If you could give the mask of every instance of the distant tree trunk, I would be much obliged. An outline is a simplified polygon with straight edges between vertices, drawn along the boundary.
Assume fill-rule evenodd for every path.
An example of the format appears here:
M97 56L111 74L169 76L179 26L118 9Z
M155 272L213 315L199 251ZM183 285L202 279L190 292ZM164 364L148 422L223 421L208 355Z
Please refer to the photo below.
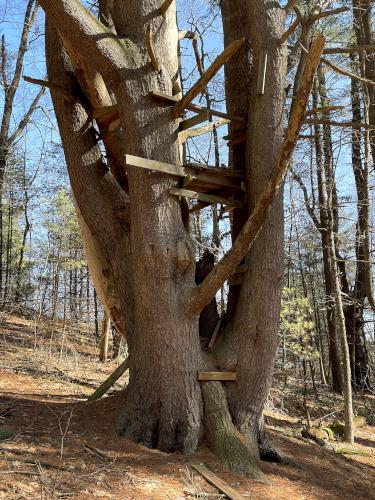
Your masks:
M100 345L100 351L99 360L104 363L108 360L108 354L109 340L111 323L110 319L107 314L105 314L102 323L102 331Z
M344 308L350 352L350 357L352 361L352 372L353 384L360 388L370 388L368 356L364 339L364 314L365 300L368 294L367 282L369 269L369 230L370 208L368 174L368 165L366 160L362 163L361 138L361 131L353 129L352 134L352 164L357 195L357 205L358 219L356 231L356 265L355 282L351 296L351 303ZM360 86L357 80L351 79L351 92L353 121L362 121L360 90ZM372 291L370 286L370 295Z

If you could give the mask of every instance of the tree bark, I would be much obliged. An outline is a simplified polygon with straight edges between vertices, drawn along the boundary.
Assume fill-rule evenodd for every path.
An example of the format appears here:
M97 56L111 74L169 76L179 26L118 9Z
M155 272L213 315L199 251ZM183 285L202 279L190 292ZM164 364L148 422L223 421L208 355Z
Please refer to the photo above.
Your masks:
M248 267L243 284L236 298L230 297L232 307L227 327L225 348L220 349L220 360L226 368L237 368L238 383L229 390L229 402L235 425L250 441L254 449L258 449L259 423L272 378L272 367L278 341L278 329L283 269L283 196L281 190L273 204L268 219L246 258ZM248 117L246 153L242 144L233 151L233 161L236 167L245 169L247 190L251 213L273 169L282 139L282 117L285 94L286 51L284 46L280 47L277 42L284 30L284 13L270 1L254 1L246 7L242 1L235 6L230 2L222 1L225 37L238 36L237 31L244 29L251 44L234 57L240 58L235 68L248 68L251 60L252 75L247 74L248 69L244 69L245 74L239 79L234 67L227 70L227 95L228 107ZM257 75L261 50L268 50L268 64L265 95L257 95ZM233 233L237 233L243 222L234 216ZM250 92L241 87L250 85ZM236 92L239 83L239 98Z

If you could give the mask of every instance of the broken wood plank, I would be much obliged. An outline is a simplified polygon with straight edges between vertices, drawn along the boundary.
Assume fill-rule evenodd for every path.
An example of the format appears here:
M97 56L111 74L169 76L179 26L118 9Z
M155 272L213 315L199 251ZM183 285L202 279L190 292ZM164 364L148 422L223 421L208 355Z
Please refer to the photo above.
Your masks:
M176 188L172 188L170 191L171 194L207 202L207 203L212 204L219 203L223 205L227 205L232 206L236 208L245 208L247 204L240 201L226 199L216 195L211 195L193 191L184 189Z
M211 116L215 116L228 119L228 120L235 121L241 123L246 124L246 120L242 117L238 116L232 116L227 114L227 113L212 109L209 109L202 106L191 103L185 109L199 113L203 111L207 112ZM170 105L176 104L179 100L177 97L171 96L167 94L159 92L151 91L149 94L150 97L157 100L160 100Z
M221 119L213 121L200 128L191 128L179 133L179 139L181 143L185 142L189 138L197 137L210 132L222 126L229 124L230 120L222 118Z
M230 500L244 500L244 497L238 493L230 486L223 480L216 475L211 471L203 464L192 464L191 467L195 469L199 473L211 484L215 486L218 490L225 494Z
M232 372L206 371L201 371L203 372L198 372L198 381L235 381L237 380L237 376L236 372Z
M180 123L179 130L182 131L186 130L207 120L208 120L208 113L204 111L192 117L185 120Z
M225 48L223 52L219 55L188 92L175 105L173 111L173 117L179 117L187 106L192 103L193 99L202 92L203 92L209 82L218 72L221 68L243 44L246 38L242 38L234 41Z
M41 86L46 88L53 89L58 91L63 95L66 100L70 101L74 101L74 99L71 93L67 90L63 88L58 85L51 82L45 80L37 79L27 76L23 76L23 78L26 82Z
M198 189L200 187L206 187L210 189L215 186L223 186L232 187L241 190L240 184L234 179L224 175L218 174L215 172L210 172L209 170L206 172L200 172L193 174L190 178L190 182L183 185L186 186L194 187L194 189ZM188 170L188 167L185 168Z
M116 369L99 387L93 394L88 397L88 401L94 401L101 398L115 383L125 372L129 367L129 360L127 357Z
M131 155L125 154L125 162L126 166L137 167L156 171L164 173L181 177L185 177L187 174L186 170L182 167L175 165L147 159Z

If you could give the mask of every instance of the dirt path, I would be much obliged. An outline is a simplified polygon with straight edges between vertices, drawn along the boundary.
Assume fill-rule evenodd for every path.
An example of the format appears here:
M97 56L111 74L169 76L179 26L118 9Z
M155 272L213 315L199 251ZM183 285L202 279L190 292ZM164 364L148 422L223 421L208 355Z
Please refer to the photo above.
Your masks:
M261 499L375 499L375 428L367 426L360 429L355 450L359 455L344 455L324 449L298 436L298 419L275 413L267 414L270 434L279 448L292 460L294 465L261 464L261 468L269 477L272 485L262 485L225 471L212 454L206 448L193 456L171 455L148 449L116 436L113 429L117 411L122 399L122 392L118 391L98 402L86 404L83 398L92 391L91 385L96 385L115 367L113 363L103 366L96 362L94 354L81 346L76 346L77 353L81 348L80 362L68 372L66 364L63 371L56 366L57 358L50 357L45 371L40 352L37 356L26 340L33 333L20 325L18 333L23 341L15 341L15 332L5 326L1 332L4 342L1 348L0 381L0 428L8 429L11 434L0 442L0 498L14 499L89 498L144 499L221 498L218 492L188 466L193 463L204 463L246 498ZM81 363L85 358L85 370Z

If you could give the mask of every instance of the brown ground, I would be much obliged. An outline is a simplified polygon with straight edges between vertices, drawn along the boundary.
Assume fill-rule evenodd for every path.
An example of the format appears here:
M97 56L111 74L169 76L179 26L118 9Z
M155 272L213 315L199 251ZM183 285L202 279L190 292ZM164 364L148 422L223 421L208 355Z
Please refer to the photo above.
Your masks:
M190 468L191 463L204 463L246 498L261 499L375 499L375 428L367 425L358 431L356 445L349 450L335 441L329 450L300 437L299 401L301 397L297 390L291 395L281 389L273 391L271 401L281 412L267 411L267 422L270 434L278 448L290 458L293 465L278 465L262 463L261 467L271 481L270 485L259 484L227 472L206 448L193 456L170 455L149 449L117 437L113 430L117 410L122 398L119 385L111 395L96 403L86 404L83 399L116 367L114 361L105 365L97 363L91 337L82 331L66 330L67 340L60 356L61 331L57 332L50 346L48 341L42 341L50 336L50 326L37 334L37 346L34 350L34 324L30 321L10 316L2 318L0 327L0 498L25 499L76 498L153 499L220 498L219 492ZM320 406L311 404L312 419L340 408L341 399L322 391ZM357 405L374 406L374 398L357 399ZM343 455L343 450L353 453Z

